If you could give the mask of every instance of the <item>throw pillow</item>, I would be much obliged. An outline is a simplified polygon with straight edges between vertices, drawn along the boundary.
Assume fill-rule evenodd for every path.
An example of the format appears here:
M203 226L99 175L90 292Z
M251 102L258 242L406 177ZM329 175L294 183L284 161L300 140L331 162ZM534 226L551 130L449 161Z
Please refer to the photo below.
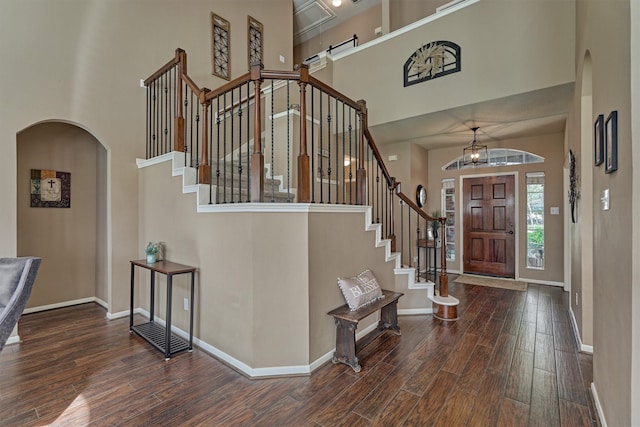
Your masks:
M351 311L354 311L383 297L382 291L375 277L371 271L367 269L358 275L347 278L338 278L338 284Z

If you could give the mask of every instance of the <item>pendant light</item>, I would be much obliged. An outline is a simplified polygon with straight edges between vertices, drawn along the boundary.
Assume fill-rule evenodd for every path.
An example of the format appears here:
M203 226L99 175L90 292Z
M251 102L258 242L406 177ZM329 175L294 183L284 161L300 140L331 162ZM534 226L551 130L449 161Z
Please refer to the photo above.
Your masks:
M473 140L469 146L465 147L463 151L463 155L464 165L469 165L488 164L488 153L487 146L482 144L478 144L476 138L476 133L479 127L475 127L471 129L474 133Z

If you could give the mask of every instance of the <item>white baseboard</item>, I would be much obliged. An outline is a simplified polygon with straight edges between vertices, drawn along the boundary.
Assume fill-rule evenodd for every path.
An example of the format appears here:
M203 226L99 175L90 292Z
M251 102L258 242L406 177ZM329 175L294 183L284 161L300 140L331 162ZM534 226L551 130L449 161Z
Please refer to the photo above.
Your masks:
M595 383L591 382L591 390L594 401L598 415L601 427L607 427L607 423L604 415L600 401L596 388Z
M219 359L233 368L252 378L259 378L281 376L304 375L309 375L312 371L316 369L332 358L335 348L308 365L281 366L260 368L253 368L212 345L194 337L193 340L194 344L207 353ZM374 330L378 326L376 322L356 334L357 340ZM186 340L189 338L189 334L181 329L172 324L171 331ZM149 312L141 308L136 308L133 313L138 313L149 319ZM154 321L163 326L166 325L165 320L155 315Z
M571 321L572 328L580 349L580 351L591 354L593 354L593 346L583 344L581 338L576 319L571 306L569 306L569 310Z
M525 277L520 277L516 280L533 284L548 285L550 286L563 287L565 286L564 282L550 281L541 280L524 278Z
M95 297L89 297L80 299L68 301L52 304L41 306L28 308L24 310L23 314L27 314L32 313L54 309L67 307L91 302L95 302L101 305L107 307L105 302Z
M415 315L432 314L433 312L433 308L416 308L412 309L398 309L396 313L400 316L405 315Z

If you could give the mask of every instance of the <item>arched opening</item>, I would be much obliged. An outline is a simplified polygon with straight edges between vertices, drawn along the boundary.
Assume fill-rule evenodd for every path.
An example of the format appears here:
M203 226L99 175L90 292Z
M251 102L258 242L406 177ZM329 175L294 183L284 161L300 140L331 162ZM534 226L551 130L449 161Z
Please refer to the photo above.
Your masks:
M73 124L55 121L48 121L32 125L17 134L17 256L30 255L42 257L42 265L25 312L35 311L91 301L96 301L106 307L108 299L107 260L107 151L99 141L87 131ZM70 174L69 197L69 207L32 207L32 199L38 200L39 196L31 195L40 191L32 186L32 178L43 171L47 171L43 176L58 172Z
M587 50L583 59L581 78L581 90L579 126L579 135L580 145L577 160L579 198L577 212L578 217L576 223L572 224L570 241L571 247L571 307L580 332L581 345L583 350L593 349L593 254L594 250L593 229L594 208L593 199L593 130L592 63L590 54Z

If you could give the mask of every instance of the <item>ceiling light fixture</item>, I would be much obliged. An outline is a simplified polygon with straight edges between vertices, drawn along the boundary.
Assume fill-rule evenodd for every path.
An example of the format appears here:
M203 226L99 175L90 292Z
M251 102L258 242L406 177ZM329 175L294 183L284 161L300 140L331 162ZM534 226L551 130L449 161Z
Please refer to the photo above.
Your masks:
M341 6L342 2L342 0L332 0L332 4L334 7L338 7Z
M468 165L472 164L474 166L478 164L488 164L488 153L487 146L482 144L478 144L476 138L476 133L479 127L475 127L470 130L473 130L474 134L473 140L471 144L463 149L463 157L464 165Z

